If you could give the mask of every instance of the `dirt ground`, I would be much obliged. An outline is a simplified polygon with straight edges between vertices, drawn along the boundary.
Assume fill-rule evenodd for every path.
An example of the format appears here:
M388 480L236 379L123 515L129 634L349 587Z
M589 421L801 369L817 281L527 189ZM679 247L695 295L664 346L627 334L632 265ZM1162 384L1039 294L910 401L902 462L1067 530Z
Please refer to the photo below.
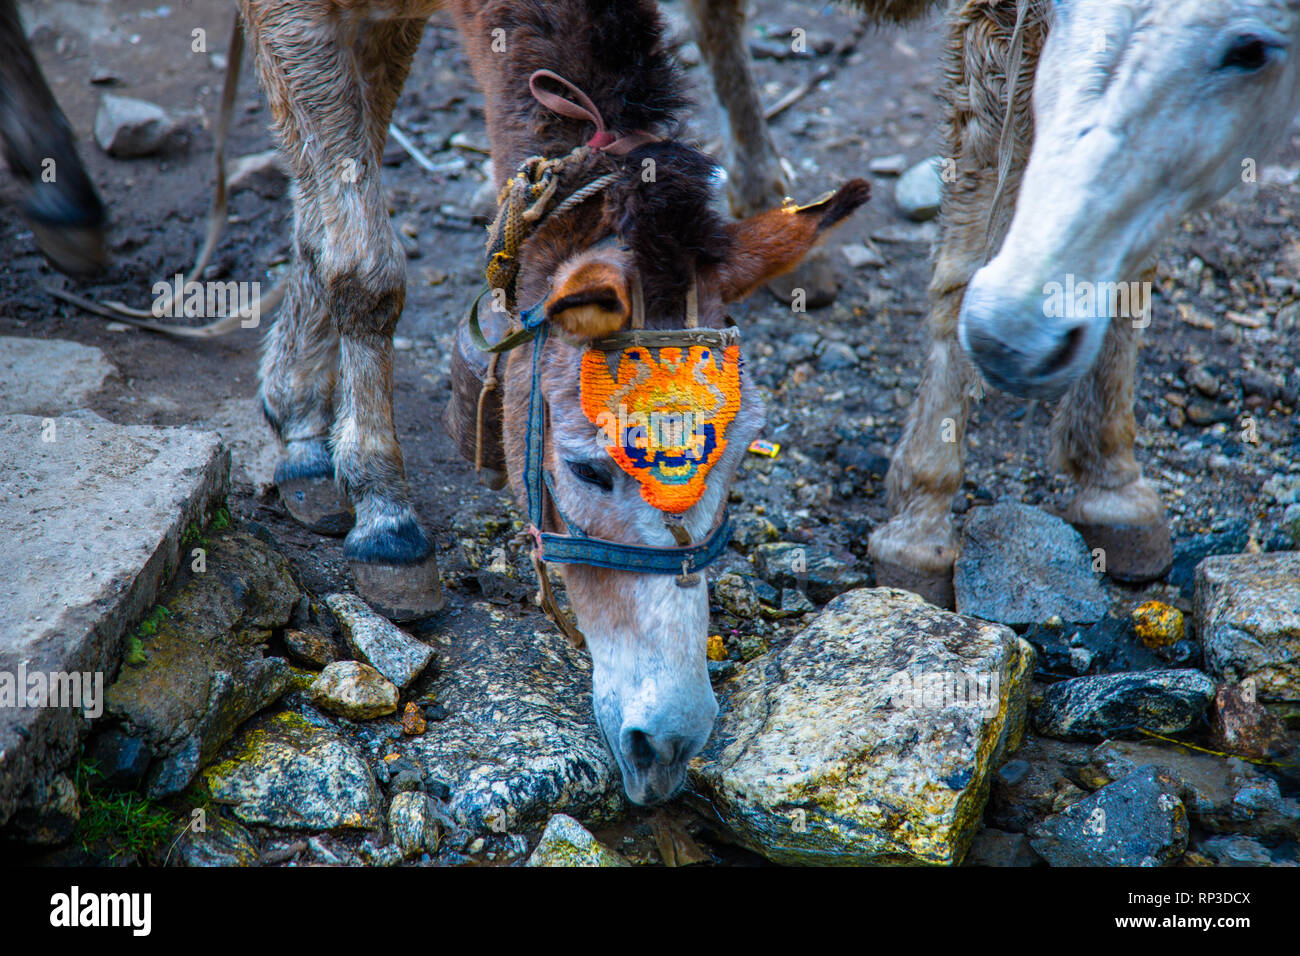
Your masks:
M166 7L140 0L48 0L24 7L39 56L82 145L82 154L110 210L114 264L102 281L73 284L51 271L16 215L0 218L0 334L70 339L103 349L120 371L93 406L114 422L207 426L224 402L256 395L259 329L196 344L117 327L52 300L43 287L53 282L94 297L147 305L153 285L188 267L201 240L212 181L212 134L234 6L229 0L186 0ZM1268 547L1283 509L1263 486L1300 480L1296 318L1285 306L1300 295L1300 243L1292 226L1300 199L1300 127L1254 186L1243 187L1165 242L1153 322L1142 349L1137 390L1140 459L1170 508L1176 539L1229 530ZM764 292L733 311L745 331L747 358L770 408L766 437L783 444L780 458L751 460L738 483L738 514L762 507L788 537L851 551L867 574L866 535L887 516L881 464L898 435L921 372L926 336L929 227L907 223L893 204L893 178L876 176L874 200L835 234L833 245L870 243L887 265L852 269L837 248L831 251L843 285L836 306L796 316ZM436 540L458 627L489 625L472 607L484 597L472 572L482 549L506 543L513 507L505 497L480 488L441 427L441 413L449 395L448 350L456 325L481 282L482 225L469 212L487 167L481 99L448 22L433 19L395 119L436 162L467 159L467 169L438 178L408 159L384 169L395 224L412 238L406 312L398 328L397 423L419 513ZM866 176L870 159L902 152L910 164L941 151L935 90L943 32L939 19L907 29L869 30L842 71L774 122L775 140L796 174L794 194L805 201L852 176ZM1062 506L1070 487L1046 465L1048 409L990 392L972 420L967 481L954 509L1006 498ZM828 61L825 57L773 59L767 38L805 26L812 50L850 34L855 19L825 3L757 0L750 25L764 97L771 103ZM270 282L289 259L290 202L245 191L233 197L229 227L209 277ZM317 593L350 586L339 542L305 533L290 522L273 494L241 482L230 497L232 515L270 528L309 589ZM103 91L155 101L180 117L184 133L160 156L128 161L109 159L92 141L93 116ZM269 114L247 63L228 147L230 157L267 150ZM694 128L704 143L719 136L719 116L701 66L686 71L699 96ZM825 370L816 358L828 341L856 347L858 366ZM1213 399L1190 387L1185 377L1191 367L1204 368L1220 385ZM1259 444L1242 443L1238 430L1245 415L1256 421ZM206 29L208 54L191 52L194 29ZM1186 598L1158 584L1150 589L1186 607ZM12 186L0 183L0 202L12 211ZM664 4L679 25L681 4Z

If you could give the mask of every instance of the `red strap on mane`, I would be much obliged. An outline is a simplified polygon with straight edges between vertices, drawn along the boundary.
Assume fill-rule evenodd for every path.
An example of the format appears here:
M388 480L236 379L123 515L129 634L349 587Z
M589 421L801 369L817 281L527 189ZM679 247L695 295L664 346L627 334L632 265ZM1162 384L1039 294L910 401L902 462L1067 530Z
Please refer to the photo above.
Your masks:
M637 131L618 138L607 129L603 117L591 99L581 90L569 81L549 70L538 70L530 76L529 84L531 93L538 102L557 114L568 118L593 122L596 127L596 134L586 143L589 147L607 152L617 156L622 156L640 147L659 139L646 131ZM577 102L541 88L538 81L544 78L552 80L563 86L573 95Z

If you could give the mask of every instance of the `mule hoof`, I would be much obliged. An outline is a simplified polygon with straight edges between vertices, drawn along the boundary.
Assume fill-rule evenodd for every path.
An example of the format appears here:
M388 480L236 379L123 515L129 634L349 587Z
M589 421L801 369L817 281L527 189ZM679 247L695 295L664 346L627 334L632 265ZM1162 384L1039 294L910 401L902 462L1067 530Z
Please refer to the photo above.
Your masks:
M41 251L53 266L61 272L74 277L93 277L104 273L108 263L108 256L103 228L96 226L73 226L44 223L30 219L28 223Z
M958 549L951 544L921 546L917 541L934 540L933 535L918 533L914 528L889 522L871 534L868 551L874 563L877 586L892 587L914 592L936 607L951 610L955 607L953 569Z
M278 491L286 509L295 522L315 533L328 536L345 536L354 524L354 512L351 504L331 477L293 477L277 481Z
M1083 537L1089 550L1103 552L1106 572L1111 578L1124 583L1140 584L1159 579L1165 575L1173 563L1171 529L1163 513L1158 520L1141 524L1109 524L1076 522L1072 524Z
M436 557L431 553L426 559L410 564L389 564L348 561L359 595L377 612L395 622L410 622L431 616L443 608L444 600Z
M955 595L951 567L946 573L915 569L887 560L875 560L876 586L881 587L892 587L916 593L929 603L942 609L951 610L955 607Z
M834 303L839 290L834 268L825 250L820 248L813 250L795 270L770 281L767 286L768 291L781 302L791 304L800 290L804 293L803 306L811 309L827 307Z

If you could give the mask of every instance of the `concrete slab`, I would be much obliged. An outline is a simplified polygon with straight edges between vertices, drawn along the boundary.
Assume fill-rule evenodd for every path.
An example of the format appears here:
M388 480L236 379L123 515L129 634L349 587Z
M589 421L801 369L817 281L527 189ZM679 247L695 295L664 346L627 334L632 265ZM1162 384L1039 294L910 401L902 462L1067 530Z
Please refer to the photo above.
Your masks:
M12 337L0 337L0 413L17 413L37 415L62 414L85 406L88 398L101 388L106 378L115 372L115 368L99 349L64 340Z
M0 635L0 825L9 818L27 786L70 759L102 696L94 700L94 687L106 687L120 662L123 634L155 603L159 590L178 566L180 541L189 522L201 523L223 501L229 486L229 454L216 435L184 429L119 426L85 411L52 418L18 415L0 416L0 566L0 620L6 624ZM83 706L27 705L33 674L89 674Z

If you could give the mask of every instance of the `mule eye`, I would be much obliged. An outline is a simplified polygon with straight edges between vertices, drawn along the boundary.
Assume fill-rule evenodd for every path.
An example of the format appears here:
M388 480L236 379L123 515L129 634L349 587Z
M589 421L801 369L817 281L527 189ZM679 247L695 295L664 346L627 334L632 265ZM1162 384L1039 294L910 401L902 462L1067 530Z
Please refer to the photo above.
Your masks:
M1224 55L1219 68L1225 70L1231 69L1246 72L1256 72L1270 63L1274 56L1283 46L1276 41L1251 34L1245 34L1235 38Z
M566 465L574 476L585 483L599 487L602 491L609 492L613 490L613 478L606 472L597 468L586 462L580 461L566 460Z

